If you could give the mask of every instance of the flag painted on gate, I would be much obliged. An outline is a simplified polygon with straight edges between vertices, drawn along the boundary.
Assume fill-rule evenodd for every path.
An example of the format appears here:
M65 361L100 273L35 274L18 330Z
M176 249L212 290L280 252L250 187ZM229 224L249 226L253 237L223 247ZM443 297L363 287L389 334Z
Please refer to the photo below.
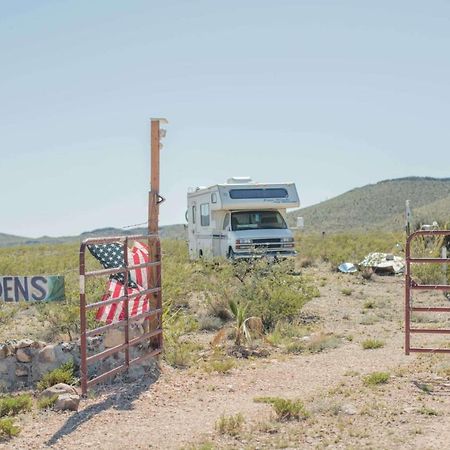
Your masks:
M119 244L114 243L112 244L101 244L88 246L91 253L106 268L116 268L125 267L123 246ZM102 322L111 323L125 319L125 305L123 301L101 306L98 310L95 319ZM128 295L138 294L139 292L148 288L148 267L130 270L127 291ZM125 295L125 278L123 273L111 275L107 287L107 293L103 296L102 301L110 300L121 297ZM132 248L127 250L128 261L130 265L140 265L148 262L148 246L139 242L135 242ZM149 302L148 295L139 295L129 301L129 316L133 317L149 310Z

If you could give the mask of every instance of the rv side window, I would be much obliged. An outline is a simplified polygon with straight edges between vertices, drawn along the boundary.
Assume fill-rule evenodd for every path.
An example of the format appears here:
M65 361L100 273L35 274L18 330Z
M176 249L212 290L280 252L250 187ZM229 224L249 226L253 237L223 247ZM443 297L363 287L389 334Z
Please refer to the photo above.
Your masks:
M288 191L284 188L248 188L246 189L234 189L230 190L230 197L233 199L255 199L284 198L288 198Z
M227 230L228 226L229 228L230 220L230 214L227 213L225 216L223 226L223 230Z
M216 202L217 204L217 197L216 193L212 193L211 196L211 203L215 204Z
M201 226L209 226L210 224L209 208L209 204L205 203L207 204L201 204L200 206Z
M192 206L192 223L195 224L196 222L196 206L194 206L196 205Z

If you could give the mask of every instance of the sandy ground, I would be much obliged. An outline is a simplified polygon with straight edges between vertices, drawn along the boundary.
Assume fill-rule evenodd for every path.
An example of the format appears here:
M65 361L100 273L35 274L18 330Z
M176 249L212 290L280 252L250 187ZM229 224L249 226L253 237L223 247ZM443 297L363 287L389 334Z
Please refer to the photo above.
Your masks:
M103 449L256 448L384 448L415 449L450 448L450 382L445 371L450 365L450 357L430 355L405 356L403 350L402 312L403 300L403 279L395 277L378 277L368 282L358 276L335 274L323 266L305 269L318 284L321 295L306 306L305 312L320 316L319 329L339 335L341 342L340 347L313 354L292 355L273 350L269 357L242 361L227 374L209 374L199 370L176 370L164 365L159 380L151 385L144 383L118 386L105 390L82 402L78 413L37 412L20 416L21 435L7 443L0 444L0 448L17 449L53 448L58 449L92 448ZM304 421L276 422L270 405L253 401L260 396L275 396L303 400L311 416ZM235 437L215 432L215 423L222 414L238 414L244 415L245 425ZM379 386L365 386L363 377L375 371L385 371L390 373L389 383ZM376 350L364 350L360 343L367 338L381 339L386 345Z

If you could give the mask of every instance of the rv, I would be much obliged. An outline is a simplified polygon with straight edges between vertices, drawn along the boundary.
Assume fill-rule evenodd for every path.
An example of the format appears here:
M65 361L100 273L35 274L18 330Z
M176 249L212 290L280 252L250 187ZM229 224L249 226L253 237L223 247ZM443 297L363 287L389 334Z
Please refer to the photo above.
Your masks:
M219 184L208 187L200 187L189 190L187 197L188 208L187 212L189 253L191 259L221 257L225 257L233 260L238 259L266 256L272 258L282 258L296 255L293 235L286 222L286 209L299 207L299 200L297 191L294 183L257 183L246 177L242 178L230 178L225 184Z

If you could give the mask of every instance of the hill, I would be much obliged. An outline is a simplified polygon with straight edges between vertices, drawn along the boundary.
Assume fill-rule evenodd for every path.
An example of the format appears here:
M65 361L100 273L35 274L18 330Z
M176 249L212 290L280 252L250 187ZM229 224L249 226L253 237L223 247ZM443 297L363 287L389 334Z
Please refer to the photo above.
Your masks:
M353 189L336 197L312 206L295 210L288 213L288 220L291 226L295 224L297 216L304 218L306 232L330 232L379 230L392 231L403 230L405 201L410 200L415 223L430 223L435 220L441 223L450 222L450 178L441 179L426 177L408 177L406 178L387 180ZM78 236L49 237L45 236L36 239L0 233L0 247L22 245L77 242L89 237L102 236L145 234L146 228L122 229L108 227L85 232ZM160 227L160 234L162 238L182 239L186 236L184 225L178 224Z
M146 234L146 228L135 228L126 230L110 227L108 227L81 233L79 236L74 236L52 237L45 236L38 238L31 238L0 233L0 247L5 247L23 245L59 244L77 242L90 237L108 236L129 235ZM159 227L161 238L181 239L184 238L185 234L184 226L180 224Z
M405 200L410 199L414 222L426 223L434 220L445 222L450 220L450 178L440 179L425 177L409 177L400 179L386 180L377 183L354 189L336 197L312 206L296 210L289 213L289 221L292 226L296 222L296 217L304 217L305 231L309 232L316 231L336 232L353 230L360 231L379 229L386 230L401 230L404 225Z

